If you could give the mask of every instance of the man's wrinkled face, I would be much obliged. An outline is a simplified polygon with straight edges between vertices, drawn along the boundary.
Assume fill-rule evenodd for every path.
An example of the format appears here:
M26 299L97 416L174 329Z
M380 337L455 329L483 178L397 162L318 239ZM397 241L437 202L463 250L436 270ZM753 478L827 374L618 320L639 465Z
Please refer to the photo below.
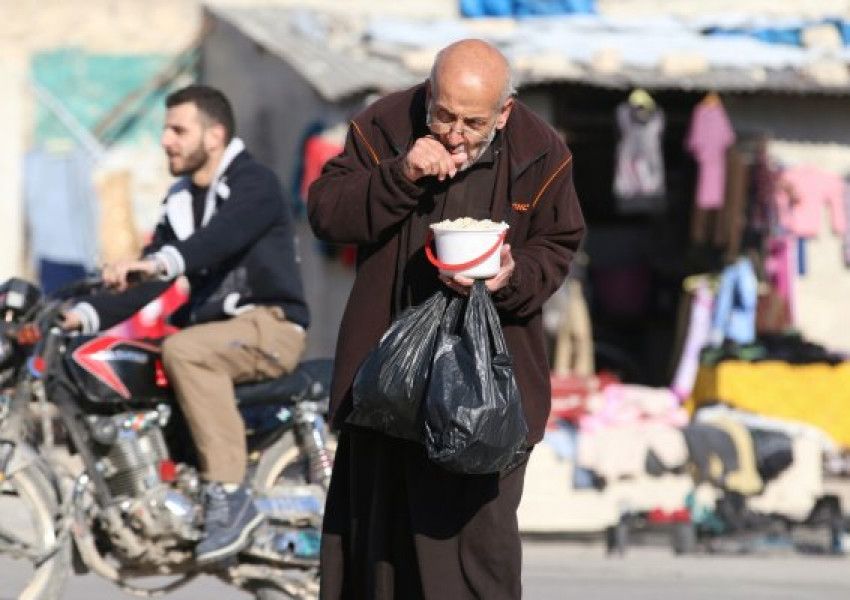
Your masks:
M209 157L205 144L207 129L203 122L203 117L194 103L189 102L171 107L167 110L164 129L161 138L161 144L167 156L170 173L174 176L191 175L206 165Z
M465 169L477 161L495 137L496 131L504 126L510 109L509 103L499 104L500 97L481 89L459 84L449 81L436 86L431 86L426 117L429 129L450 153L455 154L466 152L467 160L460 168Z

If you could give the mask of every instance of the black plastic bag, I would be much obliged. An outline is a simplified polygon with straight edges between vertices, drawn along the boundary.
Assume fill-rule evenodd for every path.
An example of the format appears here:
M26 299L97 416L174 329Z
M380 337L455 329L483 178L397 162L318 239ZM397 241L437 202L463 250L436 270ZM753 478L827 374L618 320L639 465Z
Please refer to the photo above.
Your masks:
M419 306L408 308L399 315L368 355L359 368L353 384L353 412L346 418L346 422L370 428L392 436L422 442L424 437L421 405L426 389L437 335L448 301L446 292L441 290L434 294Z
M449 471L468 474L496 473L514 464L525 454L528 429L523 414L519 390L514 377L512 360L508 353L498 315L481 279L474 284L467 303L462 325L457 329L459 299L454 299L445 314L436 345L430 380L424 406L427 453L429 458Z

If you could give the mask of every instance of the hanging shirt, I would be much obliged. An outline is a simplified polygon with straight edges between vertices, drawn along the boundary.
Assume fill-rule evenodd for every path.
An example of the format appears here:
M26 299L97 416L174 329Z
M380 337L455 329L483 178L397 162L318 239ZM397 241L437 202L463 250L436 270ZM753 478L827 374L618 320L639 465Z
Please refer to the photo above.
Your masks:
M314 135L307 140L304 147L303 166L300 193L301 199L306 200L308 192L310 186L320 175L325 163L330 159L342 152L344 140L341 141L324 135Z
M686 147L693 155L698 164L696 195L696 206L703 209L718 209L723 205L725 189L725 178L726 150L735 140L735 135L722 103L714 103L700 103L695 107L686 139Z
M792 237L775 237L768 240L766 250L766 255L764 259L764 269L767 279L775 293L788 308L788 315L789 325L793 325L795 321L794 291L794 280L796 272L796 260Z
M752 263L747 257L739 257L736 262L724 268L721 277L720 286L716 297L711 329L711 345L718 345L724 340L729 340L742 345L752 343L755 339L755 329L757 302L758 283Z
M703 280L694 291L690 309L687 334L677 369L670 387L673 392L680 400L684 400L690 396L695 382L699 365L699 353L709 339L714 298L710 287L707 281Z
M637 212L655 212L663 209L665 190L665 174L661 146L661 139L665 124L664 112L658 108L645 115L627 102L623 102L616 108L616 117L621 137L617 145L614 184L614 193L618 200L618 211L625 214Z
M35 148L27 153L24 163L24 192L27 224L29 228L31 254L35 258L59 263L80 265L86 270L94 268L97 259L98 225L98 203L92 174L94 166L90 157L81 148L75 148L68 152L55 152L42 148Z
M830 209L833 231L837 234L843 234L846 227L844 203L844 184L839 176L823 171L815 166L803 164L787 169L780 174L775 197L780 222L784 228L799 237L816 237L820 232L823 217L822 213L824 204Z

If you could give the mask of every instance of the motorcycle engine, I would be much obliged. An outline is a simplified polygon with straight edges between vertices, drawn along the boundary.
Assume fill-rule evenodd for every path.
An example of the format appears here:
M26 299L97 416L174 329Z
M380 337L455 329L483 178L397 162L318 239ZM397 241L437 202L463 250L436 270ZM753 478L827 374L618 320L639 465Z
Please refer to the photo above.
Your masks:
M198 509L192 499L199 497L199 478L194 469L185 465L175 465L171 460L162 429L169 421L171 409L166 405L161 405L152 410L128 412L110 416L88 416L87 420L92 435L101 450L99 467L113 496L119 503L131 526L148 539L175 538L179 540L197 540L200 536Z

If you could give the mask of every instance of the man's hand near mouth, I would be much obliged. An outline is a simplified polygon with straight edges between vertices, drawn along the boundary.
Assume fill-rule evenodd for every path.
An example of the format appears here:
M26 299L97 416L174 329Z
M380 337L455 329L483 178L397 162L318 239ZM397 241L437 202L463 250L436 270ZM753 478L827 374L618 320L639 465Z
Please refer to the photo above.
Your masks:
M409 181L414 182L425 176L435 176L439 181L443 181L446 177L453 178L461 166L467 162L468 156L462 145L457 147L454 152L449 152L441 142L430 135L417 140L403 160L402 171Z

